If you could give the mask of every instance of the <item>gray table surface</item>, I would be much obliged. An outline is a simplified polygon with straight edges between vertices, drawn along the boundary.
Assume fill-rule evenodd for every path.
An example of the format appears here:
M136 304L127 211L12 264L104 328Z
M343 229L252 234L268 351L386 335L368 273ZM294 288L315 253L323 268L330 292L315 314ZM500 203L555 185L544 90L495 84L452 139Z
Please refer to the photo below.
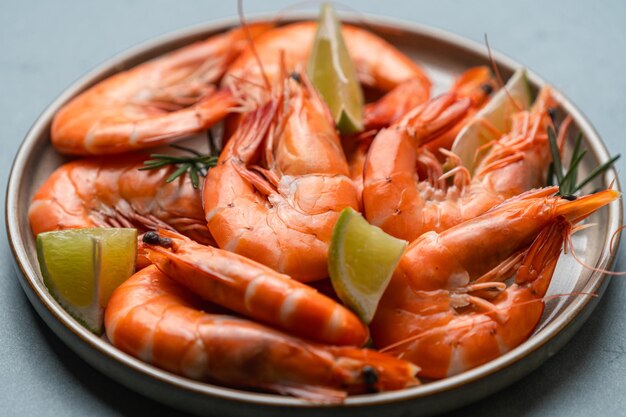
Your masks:
M612 154L625 151L626 113L626 59L623 54L626 43L626 1L596 2L563 1L523 2L484 1L480 2L383 0L341 0L354 9L431 25L480 41L488 33L492 47L508 54L546 78L575 102L590 119L606 142ZM235 1L189 0L185 1L143 0L89 2L77 0L47 1L0 2L0 183L4 186L14 154L32 122L51 100L74 80L107 58L144 40L187 26L234 15ZM10 265L11 252L3 239L0 251L0 415L55 416L183 415L178 412L125 389L93 369L74 354L48 329L29 304ZM450 415L521 416L551 416L626 415L626 307L622 302L626 297L626 281L615 277L596 311L570 343L538 370L505 390ZM283 8L292 1L246 1L246 9L249 14ZM616 270L626 270L626 258L622 249ZM616 165L620 173L626 168L626 157Z

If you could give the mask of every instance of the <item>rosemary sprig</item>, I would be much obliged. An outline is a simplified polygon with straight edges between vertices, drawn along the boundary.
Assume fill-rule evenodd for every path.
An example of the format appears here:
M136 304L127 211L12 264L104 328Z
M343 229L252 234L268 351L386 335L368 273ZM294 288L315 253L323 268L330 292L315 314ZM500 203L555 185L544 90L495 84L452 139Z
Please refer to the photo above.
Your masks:
M608 161L595 168L582 182L578 183L578 170L579 166L588 150L581 149L583 136L579 134L576 139L571 159L570 160L567 171L564 171L563 165L557 141L557 134L553 128L549 125L548 133L552 162L549 167L547 181L548 185L554 184L555 177L560 191L556 194L568 199L576 199L575 193L577 192L599 175L611 167L614 162L620 158L619 154L613 157Z
M163 154L151 154L149 160L144 161L144 166L138 170L152 170L161 168L170 165L178 167L172 174L167 177L166 182L169 183L175 180L182 175L188 172L192 185L196 190L199 186L199 176L206 176L209 169L217 164L219 152L214 146L212 136L210 133L208 137L209 143L209 154L203 154L191 148L175 144L170 146L176 149L190 153L192 156L178 156Z

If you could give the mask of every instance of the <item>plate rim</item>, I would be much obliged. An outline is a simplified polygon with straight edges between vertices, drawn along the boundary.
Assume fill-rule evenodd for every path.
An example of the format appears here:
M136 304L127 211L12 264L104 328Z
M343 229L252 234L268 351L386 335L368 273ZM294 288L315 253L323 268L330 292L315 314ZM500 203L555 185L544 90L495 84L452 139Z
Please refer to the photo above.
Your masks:
M24 181L24 168L36 150L37 140L47 128L53 115L61 105L104 75L121 68L130 61L142 62L157 49L204 34L220 32L238 24L237 18L223 18L176 30L141 42L103 61L71 83L39 115L25 136L14 158L7 184L5 203L5 215L6 229L20 283L26 292L30 291L57 321L92 349L134 371L180 389L243 403L269 406L317 408L321 405L290 397L247 391L192 380L155 367L127 354L80 326L49 294L29 261L17 211L20 184ZM555 320L549 323L530 339L511 351L483 365L458 375L404 390L349 397L340 407L381 405L422 398L452 390L488 377L514 364L537 351L575 321L590 304L592 297L577 297ZM481 56L487 57L480 43L445 30L404 20L358 13L359 19L347 17L344 21L357 24L368 24L437 39L461 47ZM586 138L590 153L600 161L609 160L609 154L605 144L586 116L561 92L554 90L560 105L571 115ZM618 253L619 235L610 249L605 242L595 265L605 269L611 269ZM607 228L622 223L622 199L609 204ZM585 289L593 293L607 284L611 277L594 271L589 277ZM492 54L499 66L511 69L522 67L517 61L493 49ZM316 15L311 12L286 13L280 23L312 18ZM541 85L546 84L545 80L529 68L528 77L532 84ZM273 14L258 14L245 19L249 22L272 20ZM617 191L621 190L616 169L612 167L604 176L610 175L615 181ZM64 340L68 347L75 349Z

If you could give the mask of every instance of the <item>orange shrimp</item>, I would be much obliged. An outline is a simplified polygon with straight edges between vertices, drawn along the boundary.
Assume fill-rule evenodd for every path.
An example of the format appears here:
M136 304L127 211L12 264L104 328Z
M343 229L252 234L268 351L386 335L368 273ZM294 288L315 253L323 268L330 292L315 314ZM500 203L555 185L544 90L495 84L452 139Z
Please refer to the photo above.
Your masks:
M459 121L455 126L445 132L435 139L425 144L424 147L441 158L447 156L439 151L439 149L450 149L456 137L460 131L481 108L486 105L490 97L496 86L495 81L489 68L485 66L480 66L469 69L459 76L450 90L459 97L464 98L469 98L471 101L471 105L463 120Z
M423 233L430 230L441 231L481 214L506 199L542 185L545 180L550 156L547 127L551 122L548 110L556 104L549 88L543 88L532 110L514 114L512 130L490 146L489 153L480 163L475 175L471 177L455 155L445 151L453 166L444 176L444 168L433 155L419 147L420 141L392 129L387 129L378 134L371 147L364 171L363 203L365 215L370 222L396 237L412 241ZM433 118L432 104L426 104L417 113L416 120L426 123ZM416 175L416 166L427 167L427 177ZM444 179L449 177L453 179L451 186Z
M227 67L239 54L247 43L243 29L236 29L226 33L213 36L206 40L195 43L114 75L100 82L79 95L63 106L55 116L51 127L51 141L60 153L83 155L121 153L158 146L206 129L223 118L236 102L230 93L215 87ZM269 23L249 26L250 33L255 36L270 28Z
M161 228L178 231L201 243L209 244L214 243L205 222L200 190L194 189L188 176L184 174L169 184L164 180L173 173L175 167L167 167L150 171L138 171L147 156L137 155L125 155L114 158L92 158L73 161L63 165L56 170L37 191L29 208L29 221L34 235L47 231L75 228L98 227L131 227L138 228L140 232ZM146 266L146 260L140 256L138 260L138 266Z
M420 79L413 78L403 82L375 102L366 104L363 113L363 125L366 132L373 129L378 130L389 126L398 121L407 113L412 109L427 101L430 95L428 90L424 88L423 84Z
M367 153L375 136L375 130L385 128L400 121L411 110L426 102L429 94L423 90L417 80L413 79L401 84L376 102L366 105L364 109L364 124L367 130L358 136L345 138L343 142L350 168L350 175L354 182L360 200L362 199L363 183L363 173ZM449 149L454 139L467 120L481 108L487 101L493 89L494 82L487 67L476 67L468 70L456 80L449 92L459 98L469 98L470 105L462 119L444 130L439 132L437 137L430 137L423 147L432 151L437 151L441 147Z
M348 175L348 166L328 110L304 75L285 78L282 92L259 108L245 115L240 127L223 151L216 167L210 170L205 183L203 200L208 226L219 247L250 258L301 281L311 281L327 277L327 255L332 229L341 211L346 207L358 208L358 203L354 186Z
M207 300L274 327L283 329L291 334L319 342L336 345L363 345L368 339L368 330L354 314L341 305L310 287L275 271L268 267L234 253L198 244L174 232L159 231L160 239L153 239L155 244L146 243L147 256L163 273ZM164 237L170 249L159 246ZM146 233L146 237L155 238Z
M341 402L348 393L353 394L401 389L418 383L414 376L418 368L409 363L375 351L348 347L336 347L313 344L250 321L230 316L210 313L211 307L162 273L153 265L139 271L114 291L105 311L105 326L107 336L113 345L133 356L167 370L190 378L215 382L229 386L259 389L292 395L316 402Z
M228 69L224 77L224 84L232 88L242 78L254 84L264 85L266 78L271 82L279 78L284 66L289 70L301 71L305 65L314 40L317 22L306 21L282 26L264 33L254 40L254 47L262 64L262 70L259 66L251 46L244 50ZM342 33L348 50L354 62L361 84L384 91L389 91L405 81L413 79L419 80L421 94L428 94L431 84L421 67L415 63L393 46L378 36L363 29L343 24Z
M382 298L371 326L372 337L377 346L421 367L420 377L439 378L454 375L489 361L516 347L530 336L540 320L543 310L542 299L546 292L562 248L563 238L570 232L571 226L620 196L616 191L606 190L571 202L556 196L544 196L555 191L553 187L513 198L484 214L440 233L427 232L411 244L395 272ZM516 272L515 284L509 285L503 283Z

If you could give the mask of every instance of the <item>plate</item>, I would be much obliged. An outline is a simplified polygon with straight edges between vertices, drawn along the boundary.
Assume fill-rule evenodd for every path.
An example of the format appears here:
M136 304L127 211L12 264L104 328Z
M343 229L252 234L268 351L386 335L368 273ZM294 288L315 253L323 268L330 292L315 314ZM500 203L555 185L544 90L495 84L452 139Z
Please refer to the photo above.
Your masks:
M576 293L597 294L554 298L547 301L544 315L537 330L527 342L495 360L459 375L405 390L349 397L344 404L327 406L306 402L295 398L231 389L191 380L154 367L124 353L85 329L60 307L44 286L37 262L34 241L27 219L28 206L36 190L57 166L67 159L56 153L49 142L49 128L52 117L61 106L78 93L110 75L168 51L235 26L238 21L231 19L180 31L140 45L107 61L69 87L40 116L26 136L15 158L7 188L6 209L7 231L15 260L14 265L21 285L33 306L49 327L74 351L98 370L131 389L172 406L201 415L236 415L275 416L297 411L299 415L345 415L376 416L383 412L387 417L403 415L424 416L443 412L482 398L510 384L533 370L555 353L570 339L591 313L610 280L602 274L585 269L570 256L564 256L560 261L548 294ZM344 18L348 22L365 27L383 37L424 66L434 84L434 94L443 90L455 76L471 66L489 64L484 46L449 33L427 27L399 21L359 15L358 19ZM622 222L622 202L618 200L594 215L591 220L597 227L584 230L573 238L576 253L589 264L601 269L609 269L612 265L619 238L609 247L610 238ZM579 130L584 136L588 154L581 170L588 172L595 166L609 159L609 155L601 139L581 112L562 94L555 92L561 111L572 115L575 128L570 132L573 137ZM503 76L507 77L521 65L499 53L493 53L494 58ZM607 187L612 182L619 191L616 172L610 169L586 190ZM294 14L282 19L283 23L314 18L313 14ZM535 90L545 83L539 76L530 71L529 80ZM250 21L268 19L261 17Z

